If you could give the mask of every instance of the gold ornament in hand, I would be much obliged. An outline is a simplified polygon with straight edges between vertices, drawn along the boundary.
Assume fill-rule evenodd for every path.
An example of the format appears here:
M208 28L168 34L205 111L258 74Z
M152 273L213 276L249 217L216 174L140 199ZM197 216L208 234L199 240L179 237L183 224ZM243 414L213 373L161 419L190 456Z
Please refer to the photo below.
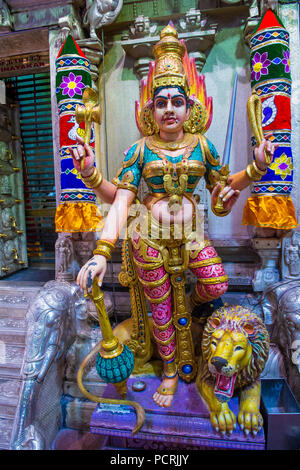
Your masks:
M253 89L252 95L248 98L247 105L247 112L250 125L257 144L260 145L264 139L264 135L262 127L262 104L260 99L256 92ZM267 165L271 165L271 158L269 154L265 148L264 151L265 161Z
M224 189L227 184L227 182L230 172L228 165L224 165L218 173L218 179L216 182L220 183L221 187L217 200L217 202L213 209L213 211L216 215L220 215L224 214L224 212L228 213L224 208L222 199L220 196L221 191Z
M75 110L76 122L79 124L84 121L85 125L85 132L84 143L88 144L90 143L92 122L99 124L101 124L101 110L100 106L98 102L98 96L96 92L91 87L86 87L84 90L82 100L84 105L77 105ZM85 169L84 168L84 159L81 160L81 170Z

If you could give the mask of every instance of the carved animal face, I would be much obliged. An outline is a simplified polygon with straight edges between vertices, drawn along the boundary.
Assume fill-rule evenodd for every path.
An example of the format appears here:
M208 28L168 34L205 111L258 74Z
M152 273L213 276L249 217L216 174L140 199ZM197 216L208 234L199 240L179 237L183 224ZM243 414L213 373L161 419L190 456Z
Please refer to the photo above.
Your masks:
M253 312L242 306L234 305L232 306L224 306L214 312L207 322L204 329L202 339L202 357L203 355L202 367L204 380L210 380L214 379L215 383L214 393L219 401L226 401L230 399L234 391L235 382L238 387L243 387L256 381L263 369L268 358L269 346L269 336L266 328L262 320Z
M216 377L215 389L215 393L230 397L233 395L235 380L239 372L249 365L252 354L252 348L248 340L246 332L218 329L217 325L211 325L216 326L216 330L211 334L210 349L210 354L208 362L208 368L212 375ZM213 323L216 319L212 320Z

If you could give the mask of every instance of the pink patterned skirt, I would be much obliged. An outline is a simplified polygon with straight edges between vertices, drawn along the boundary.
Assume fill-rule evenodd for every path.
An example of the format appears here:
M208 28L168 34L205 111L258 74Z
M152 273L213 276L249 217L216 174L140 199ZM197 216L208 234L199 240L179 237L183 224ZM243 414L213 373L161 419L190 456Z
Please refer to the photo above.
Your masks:
M154 337L162 360L168 363L174 361L176 349L175 329L172 320L172 298L170 277L163 252L172 243L172 229L169 240L164 236L159 239L148 236L137 226L132 234L133 253L139 280L143 287L145 296L149 301L152 313ZM199 244L190 244L188 250L188 267L197 277L195 291L192 296L194 304L205 303L218 298L225 293L228 287L228 280L220 258L208 239ZM187 239L185 234L180 241L181 245L186 245ZM156 220L156 227L159 225Z

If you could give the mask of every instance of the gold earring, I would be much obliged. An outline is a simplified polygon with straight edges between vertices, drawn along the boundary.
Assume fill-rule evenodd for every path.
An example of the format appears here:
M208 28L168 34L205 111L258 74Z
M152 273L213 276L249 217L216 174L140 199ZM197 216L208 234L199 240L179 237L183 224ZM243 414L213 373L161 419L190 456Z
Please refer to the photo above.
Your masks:
M151 105L147 104L148 105L144 106L141 112L139 121L140 129L142 133L144 136L148 136L159 133L159 129L158 125L154 119Z
M205 106L199 101L195 99L195 102L191 105L191 109L189 117L184 123L183 127L184 131L190 133L194 134L197 133L201 133L204 131L207 118L207 114Z

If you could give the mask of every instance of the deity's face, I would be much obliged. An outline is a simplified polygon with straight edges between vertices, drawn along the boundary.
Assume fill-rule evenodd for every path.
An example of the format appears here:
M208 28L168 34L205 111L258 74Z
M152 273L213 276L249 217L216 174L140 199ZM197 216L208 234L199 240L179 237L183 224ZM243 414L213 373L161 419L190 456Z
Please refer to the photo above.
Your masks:
M188 119L190 111L187 105L186 96L176 87L170 87L166 88L162 88L154 97L154 105L153 116L160 130L166 133L174 133L180 131L183 127L184 122Z

